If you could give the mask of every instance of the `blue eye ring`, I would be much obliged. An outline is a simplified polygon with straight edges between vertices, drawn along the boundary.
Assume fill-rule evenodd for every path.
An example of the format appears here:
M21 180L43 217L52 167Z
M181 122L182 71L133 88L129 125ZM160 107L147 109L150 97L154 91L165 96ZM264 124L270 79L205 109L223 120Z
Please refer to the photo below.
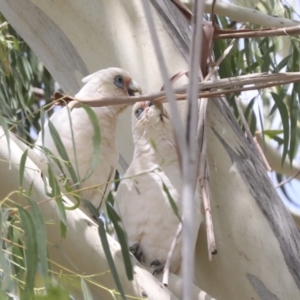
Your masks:
M144 111L144 108L141 107L135 110L135 115L138 120L140 119Z
M114 83L118 88L123 89L124 89L124 80L123 76L119 75L117 75L116 77L115 75L114 82Z

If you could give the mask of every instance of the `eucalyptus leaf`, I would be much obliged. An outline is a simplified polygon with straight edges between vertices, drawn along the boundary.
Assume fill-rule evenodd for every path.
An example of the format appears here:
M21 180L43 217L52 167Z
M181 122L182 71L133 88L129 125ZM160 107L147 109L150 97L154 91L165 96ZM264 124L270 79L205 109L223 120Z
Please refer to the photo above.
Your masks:
M170 204L173 211L175 215L176 215L180 222L182 222L181 217L179 214L177 205L176 204L167 187L163 181L162 180L162 184L164 192L166 193Z
M120 293L123 300L126 300L125 294L120 280L117 271L116 267L114 263L113 258L111 253L107 236L103 222L99 217L99 213L95 207L90 201L83 199L86 206L95 220L97 221L98 225L98 231L99 235L105 255L113 277L116 285Z
M36 230L36 225L28 211L24 209L20 206L18 206L18 209L22 227L24 231L24 238L26 249L25 248L26 269L25 292L25 296L24 300L29 299L29 295L33 293L35 276L37 271L38 259L38 245L36 235L37 237Z
M45 283L47 284L47 279L49 275L48 268L47 246L47 233L45 223L42 215L38 205L32 198L28 197L28 200L30 204L30 208L31 216L34 221L36 229L36 238L38 245L38 255L41 272L44 279L46 279Z
M80 187L77 175L73 167L70 162L67 152L62 141L58 132L52 122L49 119L48 124L50 133L52 137L53 141L60 156L64 161L67 169L71 177L73 182L76 186L78 188Z
M20 163L19 176L19 185L21 189L23 186L23 180L25 171L25 167L28 151L28 149L26 149L22 155Z
M82 103L81 104L82 107L88 115L90 121L94 131L94 134L92 139L93 147L93 153L90 167L90 171L84 179L82 179L82 182L86 180L93 174L95 170L98 166L100 161L100 151L101 139L101 135L98 118L97 117L94 111L88 106Z
M272 92L271 94L276 105L278 109L281 116L282 123L283 127L284 134L283 135L283 153L281 162L283 163L288 153L289 141L290 128L289 127L289 117L288 112L286 106L282 100L283 99L280 99L278 95Z
M127 236L125 232L120 225L121 219L120 217L114 209L111 203L107 201L106 202L106 207L108 215L110 219L114 226L121 248L123 258L126 272L128 280L133 280L133 269L130 255L129 248L127 240ZM111 193L110 193L108 197L113 197Z
M88 287L84 279L82 277L81 280L81 286L83 294L83 296L84 300L93 300L93 298L89 288Z

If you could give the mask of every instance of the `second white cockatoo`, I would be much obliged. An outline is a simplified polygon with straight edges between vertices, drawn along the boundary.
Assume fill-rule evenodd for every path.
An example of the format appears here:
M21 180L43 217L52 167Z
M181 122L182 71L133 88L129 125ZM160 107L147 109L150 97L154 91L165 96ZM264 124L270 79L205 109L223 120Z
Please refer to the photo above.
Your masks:
M169 117L162 105L153 105L149 101L136 103L133 108L132 121L133 140L135 145L133 158L131 163L119 185L116 196L115 207L121 218L123 226L127 234L130 249L137 258L149 265L156 265L154 273L161 271L166 260L177 231L180 221L172 209L166 190L166 188L176 204L180 217L182 213L181 191L182 187L182 180L176 147ZM196 193L195 200L193 239L195 245L199 228L203 217L201 211L201 198ZM181 250L182 240L180 236L171 261L170 272L179 273L181 261Z
M116 137L117 116L126 108L126 104L92 108L97 118L100 129L101 136L100 153L100 161L91 175L91 163L93 155L93 144L94 128L88 115L82 107L74 107L70 112L66 106L57 111L51 116L50 120L58 132L74 170L79 170L77 176L81 181L80 191L80 196L90 201L99 211L110 189L110 184L106 184L114 179L115 172L119 155L117 150ZM128 72L119 68L107 68L92 74L86 77L82 80L85 84L75 96L76 99L93 99L103 97L110 97L133 96L135 92L142 92L137 82L133 80ZM42 157L47 159L44 153L39 146L47 147L56 157L60 156L53 139L47 122L44 126L44 138L41 131L35 144L35 151ZM57 165L51 162L51 164L55 171L56 175L62 174ZM64 164L64 175L70 180L71 177Z

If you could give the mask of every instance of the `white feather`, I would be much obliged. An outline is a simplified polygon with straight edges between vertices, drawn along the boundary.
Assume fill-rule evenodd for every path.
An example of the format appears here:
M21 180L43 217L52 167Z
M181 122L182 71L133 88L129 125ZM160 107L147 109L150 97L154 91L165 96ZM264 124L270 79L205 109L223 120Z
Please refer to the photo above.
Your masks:
M133 159L123 179L120 183L117 193L115 206L122 219L123 225L127 233L130 247L135 243L139 243L143 252L145 263L148 265L156 259L165 264L166 259L179 224L179 220L172 210L167 194L163 189L163 183L165 184L177 206L180 216L182 209L181 196L182 182L178 159L169 118L163 115L166 114L162 109L154 106L149 106L144 103L137 103L133 109L133 137L135 146ZM195 197L195 217L194 238L195 244L197 238L199 227L203 217L201 213L201 200L198 194ZM171 272L178 273L180 269L181 255L181 239L180 237L172 259L171 268ZM135 115L135 111L141 107L146 108L138 121Z
M89 200L94 204L96 208L101 209L101 205L109 190L107 186L107 181L113 180L118 158L118 154L116 142L116 127L118 114L123 111L126 105L119 105L115 106L92 108L97 117L101 133L100 158L100 162L92 175L85 181L81 183L81 188L85 190L81 192L82 197ZM68 113L68 108L64 107L53 114L50 119L53 124L59 133L68 155L73 166L76 171L76 162L78 165L80 179L85 178L90 172L91 161L93 154L93 147L92 140L94 133L93 127L87 114L83 108L73 108L70 113L71 119L71 123ZM97 72L88 76L83 81L87 83L85 84L75 97L79 99L85 99L101 97L111 97L128 96L128 91L118 88L114 83L115 76L120 75L131 78L128 72L117 68L109 68ZM35 151L41 156L45 158L45 154L36 146L42 145L52 151L55 156L59 157L59 155L52 138L47 122L44 126L44 143L42 140L42 134L40 133L35 145ZM73 145L71 126L72 123L75 147ZM57 175L59 175L59 168L54 166ZM65 174L70 177L65 167ZM75 157L75 148L76 149L77 161Z

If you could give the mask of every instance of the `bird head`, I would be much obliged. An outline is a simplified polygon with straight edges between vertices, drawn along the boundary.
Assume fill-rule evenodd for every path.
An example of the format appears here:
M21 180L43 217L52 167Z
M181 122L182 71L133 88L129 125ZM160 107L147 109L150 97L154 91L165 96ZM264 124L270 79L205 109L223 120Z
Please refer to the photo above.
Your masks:
M160 132L166 128L170 129L170 122L169 117L167 112L164 108L162 104L154 104L150 101L143 102L138 102L133 106L132 117L132 122L133 134L134 138L139 138L137 139L144 138L149 138L153 137L152 134L156 132Z
M137 92L141 94L142 92L140 87L138 83L134 81L128 72L120 68L113 68L113 67L98 71L82 79L82 82L85 84L75 97L79 99L91 99L99 97L110 97L133 96Z

